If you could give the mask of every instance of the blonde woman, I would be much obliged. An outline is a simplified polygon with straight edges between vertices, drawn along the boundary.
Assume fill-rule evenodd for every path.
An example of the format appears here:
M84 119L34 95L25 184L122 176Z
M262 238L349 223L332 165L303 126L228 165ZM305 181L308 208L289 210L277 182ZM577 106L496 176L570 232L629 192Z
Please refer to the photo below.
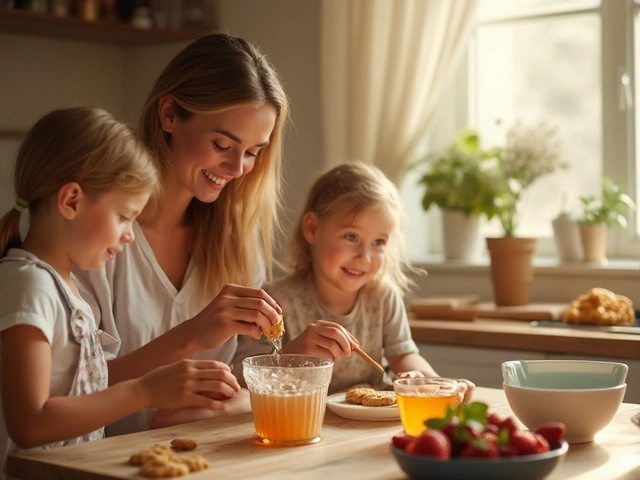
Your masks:
M247 41L224 34L211 34L197 40L178 53L159 76L143 108L140 127L141 137L154 155L161 172L160 193L152 198L133 226L137 240L102 271L83 274L87 297L100 318L102 328L122 342L117 358L110 360L111 377L116 381L133 378L157 366L188 357L215 359L228 364L234 355L237 334L257 338L277 321L281 311L276 302L259 287L270 271L273 235L277 228L277 213L280 197L282 136L288 117L288 103L277 73L263 54ZM150 410L106 428L109 436L208 416L249 410L248 394L244 391L232 398L217 397L214 410L157 412L152 423Z
M283 341L283 353L302 353L330 358L335 361L329 392L336 392L361 383L367 383L379 389L390 384L389 377L378 372L352 351L357 341L360 347L379 363L387 362L393 374L437 376L430 364L421 356L412 338L401 292L410 285L404 270L412 268L406 259L402 228L405 216L403 204L393 183L377 168L356 162L339 165L320 176L312 187L300 219L294 231L290 247L289 275L263 287L283 309L285 330ZM235 361L239 366L241 357L268 351L268 343L242 339ZM468 399L474 386L471 382L462 381L461 397Z
M208 396L232 395L241 388L226 365L210 360L183 360L108 387L110 378L102 345L109 349L109 337L99 330L91 309L81 298L71 270L73 266L93 270L102 268L134 240L132 223L157 187L158 172L147 150L130 129L101 109L78 107L54 111L44 116L30 129L17 156L14 184L17 197L14 208L0 220L0 389L2 399L0 425L0 478L4 478L4 463L7 456L20 450L63 446L103 438L105 425L136 411L151 407L213 407L215 401L199 393L206 390ZM23 242L19 231L20 213L26 210L30 213L29 229Z

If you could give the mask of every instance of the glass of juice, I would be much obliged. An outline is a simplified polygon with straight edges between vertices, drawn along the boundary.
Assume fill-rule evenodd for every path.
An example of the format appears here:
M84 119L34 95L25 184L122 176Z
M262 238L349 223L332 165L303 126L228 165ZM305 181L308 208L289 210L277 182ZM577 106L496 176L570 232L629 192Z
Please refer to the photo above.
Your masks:
M458 403L458 382L452 379L437 377L421 377L417 378L402 378L394 380L393 385L397 400L401 420L405 433L417 436L426 429L424 423L427 419L445 417L447 406L456 407Z
M319 442L325 412L328 387L332 376L333 361L320 357L304 355L284 354L278 357L274 355L262 355L250 357L243 360L243 374L249 391L256 432L261 441L266 444L291 445L301 445Z

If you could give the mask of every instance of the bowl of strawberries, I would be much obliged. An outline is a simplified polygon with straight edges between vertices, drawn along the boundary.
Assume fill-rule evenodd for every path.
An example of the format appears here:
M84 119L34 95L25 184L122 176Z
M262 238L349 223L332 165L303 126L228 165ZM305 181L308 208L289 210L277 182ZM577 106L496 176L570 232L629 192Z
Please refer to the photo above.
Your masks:
M413 480L432 478L444 480L472 479L485 480L506 480L516 478L520 480L541 480L548 476L563 459L568 449L568 443L564 441L565 425L558 422L550 422L540 426L534 431L520 430L514 417L505 417L489 412L487 404L479 401L448 409L445 417L430 419L425 422L428 428L418 436L399 434L393 436L390 450L402 470Z

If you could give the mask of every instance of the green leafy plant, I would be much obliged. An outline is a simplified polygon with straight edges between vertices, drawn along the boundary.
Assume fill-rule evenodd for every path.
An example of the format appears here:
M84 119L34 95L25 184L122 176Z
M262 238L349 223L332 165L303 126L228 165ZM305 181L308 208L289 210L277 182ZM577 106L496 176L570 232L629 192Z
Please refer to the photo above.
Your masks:
M498 215L505 237L514 236L531 185L540 178L560 170L568 168L568 163L561 159L561 150L556 129L543 123L533 127L525 127L519 122L507 130L506 145L499 155L503 178L503 193L495 198L498 209Z
M412 166L427 164L426 171L417 183L424 186L425 190L422 202L423 210L428 211L434 204L443 209L459 210L468 215L486 215L490 220L497 212L497 207L495 201L501 187L498 166L499 149L495 148L487 150L481 148L478 133L472 129L466 128L459 131L455 140L447 149L441 152L429 154Z
M577 223L585 225L595 225L604 224L610 228L627 228L627 222L626 216L629 210L635 210L635 204L631 198L622 191L620 187L613 182L609 177L604 177L602 183L601 199L593 195L579 197L583 208L583 212Z

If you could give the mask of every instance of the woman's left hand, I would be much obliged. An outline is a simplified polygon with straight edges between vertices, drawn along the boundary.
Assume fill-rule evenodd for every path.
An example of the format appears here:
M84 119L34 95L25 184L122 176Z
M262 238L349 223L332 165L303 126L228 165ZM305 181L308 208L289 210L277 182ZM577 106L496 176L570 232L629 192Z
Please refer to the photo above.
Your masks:
M211 409L194 407L189 407L177 409L159 409L154 412L151 419L151 427L155 429L211 418L250 412L251 408L249 395L249 391L243 388L232 397L227 399L215 399L215 409Z

